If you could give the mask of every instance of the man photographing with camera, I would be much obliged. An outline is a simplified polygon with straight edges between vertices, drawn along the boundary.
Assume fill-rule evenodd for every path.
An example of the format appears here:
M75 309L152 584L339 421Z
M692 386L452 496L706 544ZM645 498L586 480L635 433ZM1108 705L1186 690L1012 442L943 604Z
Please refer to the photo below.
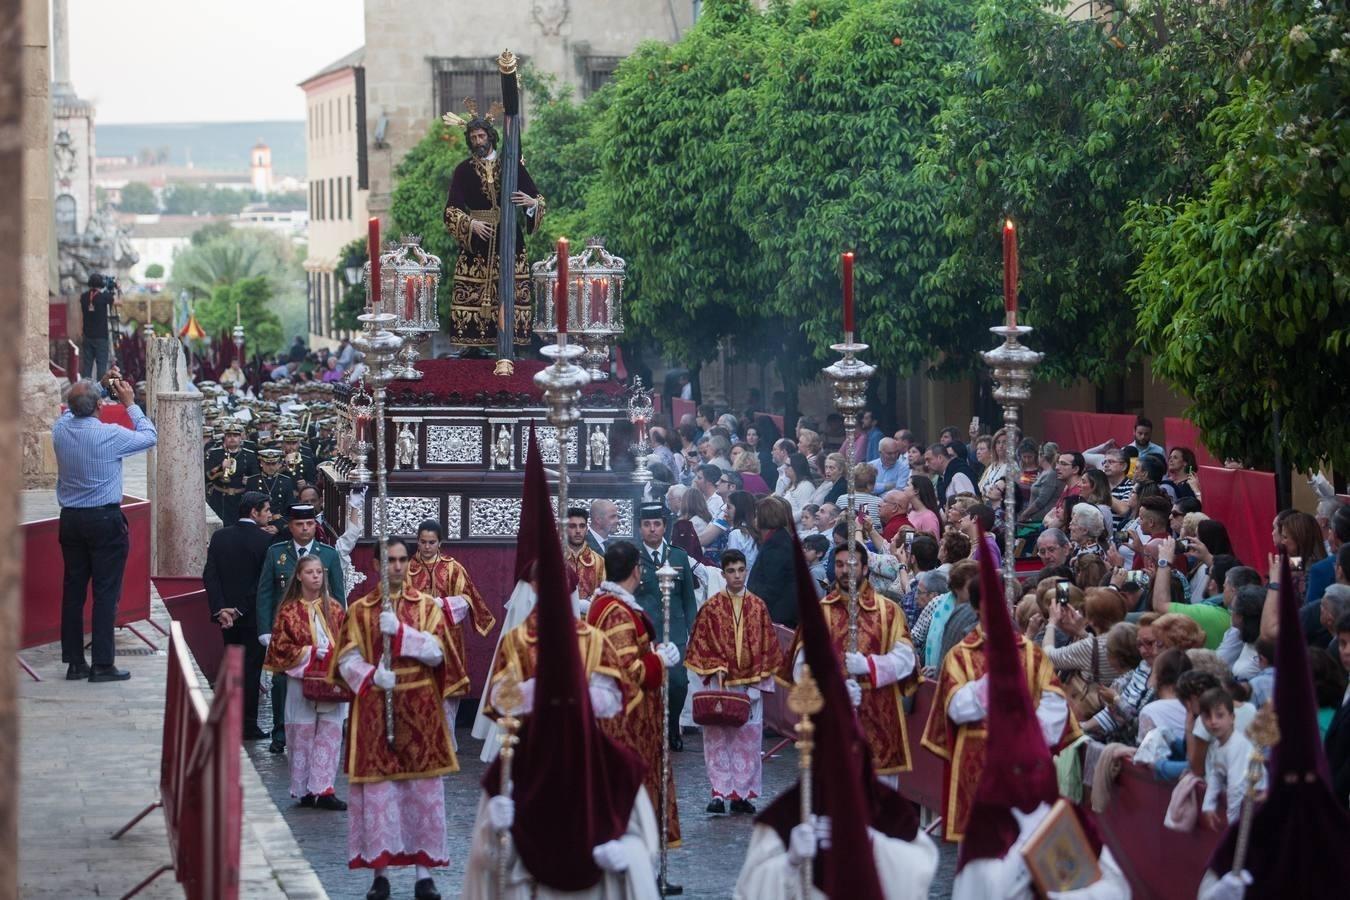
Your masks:
M79 298L82 317L82 340L80 364L80 378L85 379L102 379L109 371L111 340L109 321L110 317L115 317L114 304L120 303L119 292L115 279L95 273L88 278L88 288Z
M57 500L61 507L59 534L63 565L62 614L61 632L63 661L68 664L67 680L87 679L92 682L125 680L131 674L114 666L114 626L129 545L128 524L121 510L123 458L152 448L157 442L157 430L134 401L133 386L114 374L107 379L107 392L125 406L134 430L99 421L100 387L93 381L79 381L69 389L66 401L68 409L53 425L52 438L58 465ZM93 586L93 615L92 670L85 662L83 640L83 612L90 581Z

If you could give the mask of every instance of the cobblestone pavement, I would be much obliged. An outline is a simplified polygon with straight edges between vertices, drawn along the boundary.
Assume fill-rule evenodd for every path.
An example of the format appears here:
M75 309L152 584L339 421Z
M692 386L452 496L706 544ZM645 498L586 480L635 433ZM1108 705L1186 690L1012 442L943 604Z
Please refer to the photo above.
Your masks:
M748 843L752 816L711 816L704 811L710 796L703 764L701 737L695 732L684 737L685 751L673 754L684 846L669 853L669 879L685 888L683 897L699 900L729 898ZM347 823L345 814L298 808L289 796L286 756L268 754L266 740L249 745L248 753L309 862L334 900L363 897L372 876L368 870L348 870L346 857ZM480 742L470 736L463 709L457 734L461 771L445 779L451 866L435 873L438 887L445 898L459 897L484 766L478 759ZM761 808L796 779L796 753L789 744L783 753L764 764L763 782L765 797L756 804ZM412 870L390 870L394 897L411 897L414 878ZM956 853L944 849L943 864L931 896L944 899ZM347 799L347 781L339 774L338 796ZM259 717L265 728L271 717L265 703ZM777 742L775 738L766 738L765 749Z

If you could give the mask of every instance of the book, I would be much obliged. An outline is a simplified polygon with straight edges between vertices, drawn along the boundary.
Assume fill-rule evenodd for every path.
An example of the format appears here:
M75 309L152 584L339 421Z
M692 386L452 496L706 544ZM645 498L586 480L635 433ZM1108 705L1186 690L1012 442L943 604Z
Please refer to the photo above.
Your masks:
M1047 896L1050 891L1065 891L1086 887L1101 879L1101 873L1097 856L1085 833L1074 809L1065 799L1061 798L1055 803L1050 812L1021 847L1025 862L1040 896Z

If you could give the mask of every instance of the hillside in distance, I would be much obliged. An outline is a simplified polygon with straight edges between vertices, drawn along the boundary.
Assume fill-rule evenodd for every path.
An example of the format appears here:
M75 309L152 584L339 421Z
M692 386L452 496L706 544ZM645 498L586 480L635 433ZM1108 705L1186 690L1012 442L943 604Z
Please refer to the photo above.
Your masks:
M143 151L153 154L166 154L165 162L170 165L192 165L202 170L225 172L247 172L249 165L249 151L260 139L271 148L274 177L291 176L302 179L306 176L305 149L305 123L301 121L261 121L224 123L98 124L95 138L98 157L128 156L134 159Z

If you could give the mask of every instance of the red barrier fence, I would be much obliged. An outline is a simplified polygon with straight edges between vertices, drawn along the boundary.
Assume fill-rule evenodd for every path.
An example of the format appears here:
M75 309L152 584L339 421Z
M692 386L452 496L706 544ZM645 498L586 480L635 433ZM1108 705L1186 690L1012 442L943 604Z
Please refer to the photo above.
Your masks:
M227 647L216 680L214 698L208 706L198 681L181 625L175 621L171 627L161 759L160 800L148 807L111 837L118 839L156 807L163 808L173 864L161 867L123 896L124 900L137 894L163 873L172 869L189 900L235 900L239 897L242 814L242 789L240 778L242 743L242 649Z
M1133 430L1136 417L1132 415L1093 413L1052 409L1046 409L1043 414L1043 441L1054 441L1061 449L1082 451L1100 444L1112 438L1122 447L1133 440Z
M1202 492L1204 511L1206 515L1223 523L1228 532L1235 554L1244 564L1265 572L1267 564L1267 554L1273 550L1271 535L1273 518L1278 510L1274 473L1251 470L1232 470L1219 467L1201 466L1198 475Z
M59 518L48 518L21 524L24 551L23 602L23 626L20 645L22 649L59 640L62 596L62 558L59 540ZM122 591L115 620L117 627L126 627L153 648L158 647L130 625L150 619L150 502L124 495L121 509L128 522L130 545L122 582ZM92 603L87 599L85 610L85 632L91 629Z
M1222 834L1200 829L1190 833L1178 833L1165 828L1163 822L1173 785L1156 780L1149 769L1126 764L1116 784L1107 810L1096 817L1101 836L1116 858L1130 882L1135 897L1150 900L1194 900L1210 854ZM921 737L931 709L936 688L935 681L926 681L917 691L911 711L905 716L914 770L899 777L900 794L941 816L943 761L920 744Z
M1176 447L1188 447L1196 453L1200 465L1222 467L1222 461L1215 457L1203 443L1198 428L1188 420L1175 417L1165 417L1164 428L1165 445L1169 452Z
M201 578L172 576L152 576L151 580L171 618L181 626L184 637L202 672L214 672L218 670L223 658L225 645L221 628L212 618L206 593Z

